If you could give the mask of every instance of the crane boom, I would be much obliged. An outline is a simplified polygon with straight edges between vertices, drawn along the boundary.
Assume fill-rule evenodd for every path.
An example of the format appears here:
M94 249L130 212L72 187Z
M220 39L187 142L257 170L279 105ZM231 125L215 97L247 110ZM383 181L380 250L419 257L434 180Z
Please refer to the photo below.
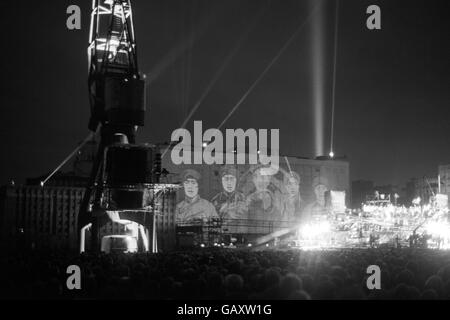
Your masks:
M92 5L91 21L88 52L89 72L88 80L91 110L91 118L89 122L89 129L95 131L99 124L107 124L127 126L144 126L145 100L145 76L141 77L138 69L136 45L133 24L131 4L129 0L93 0Z

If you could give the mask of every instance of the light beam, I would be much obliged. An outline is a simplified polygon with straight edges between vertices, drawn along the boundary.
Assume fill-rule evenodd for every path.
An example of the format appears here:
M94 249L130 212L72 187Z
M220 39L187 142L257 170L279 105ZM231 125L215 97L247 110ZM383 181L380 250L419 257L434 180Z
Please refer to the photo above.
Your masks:
M324 90L325 85L324 80L324 6L320 4L320 8L314 18L312 24L311 32L312 42L311 48L312 62L312 74L313 96L313 108L314 130L314 136L315 156L319 156L324 154Z

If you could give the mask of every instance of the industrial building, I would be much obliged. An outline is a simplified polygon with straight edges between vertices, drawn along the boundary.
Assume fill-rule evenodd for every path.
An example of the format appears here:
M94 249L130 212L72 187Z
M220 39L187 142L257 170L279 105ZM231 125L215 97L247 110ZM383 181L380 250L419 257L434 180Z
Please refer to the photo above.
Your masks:
M39 248L49 247L56 248L69 248L74 250L78 248L76 228L80 204L85 190L82 186L87 181L84 173L88 172L89 161L92 157L94 146L90 145L82 150L73 163L73 170L69 173L55 175L43 188L40 184L41 178L27 179L27 183L23 185L5 185L0 190L0 225L2 244L13 247L20 245ZM336 190L345 191L347 205L350 200L349 169L349 162L343 159L334 160L328 159L321 160L296 157L281 157L279 173L272 177L269 188L276 194L282 196L286 191L283 185L283 175L290 171L296 173L300 177L299 190L302 202L305 206L315 201L315 194L312 186L315 179L319 178L327 183L328 190ZM162 160L163 174L161 183L182 184L182 173L189 168L193 168L200 173L199 190L201 197L207 201L211 201L216 195L222 191L220 176L221 165L173 165L169 151ZM177 206L184 198L184 191L181 187L175 194L165 196L158 206L157 211L162 212L156 218L157 238L158 250L169 250L175 247L176 242L175 235L176 210ZM254 190L253 182L251 178L251 166L247 165L237 165L239 174L237 187L247 198ZM254 232L259 234L274 232L273 224L263 223L263 231L253 226ZM112 234L121 231L111 229L118 227L111 223L103 227L101 234ZM237 225L248 225L248 221L241 220ZM288 168L286 160L290 163ZM164 147L160 151L164 153ZM81 172L80 167L85 168Z

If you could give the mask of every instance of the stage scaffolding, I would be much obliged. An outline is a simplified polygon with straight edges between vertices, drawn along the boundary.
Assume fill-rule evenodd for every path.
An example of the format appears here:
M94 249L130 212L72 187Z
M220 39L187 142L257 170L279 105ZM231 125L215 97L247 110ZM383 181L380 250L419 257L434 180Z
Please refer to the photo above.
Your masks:
M188 223L177 223L177 247L195 247L228 246L232 243L234 247L245 246L288 246L304 248L373 248L386 246L393 247L413 247L450 248L450 242L448 234L443 235L430 230L430 223L442 233L443 228L450 230L449 219L447 215L437 214L427 218L422 216L408 219L388 218L372 214L355 216L346 214L339 217L329 216L319 221L310 221L301 223L293 221L245 219L216 219L192 221Z
M245 245L250 244L259 237L270 234L279 230L289 228L292 223L291 221L277 220L247 219L211 219L207 220L202 220L186 222L177 224L177 243L179 247L185 247L202 245L207 246L228 245L233 242L236 245Z

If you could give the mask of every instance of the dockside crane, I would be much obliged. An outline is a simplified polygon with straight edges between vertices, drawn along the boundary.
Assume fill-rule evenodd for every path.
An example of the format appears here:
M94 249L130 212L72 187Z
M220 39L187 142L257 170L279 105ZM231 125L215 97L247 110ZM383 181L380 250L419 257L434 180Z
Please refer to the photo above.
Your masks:
M141 75L138 68L137 51L134 31L132 10L130 0L92 0L88 53L88 85L91 114L88 127L92 132L99 132L100 138L97 154L94 161L86 190L80 206L77 223L77 227L81 248L84 252L84 232L89 225L91 233L90 247L86 250L98 251L100 247L99 229L107 217L103 203L105 185L109 183L106 170L114 169L116 164L106 160L108 148L118 142L125 144L134 144L136 132L139 126L143 126L146 107L145 84L145 76ZM130 147L119 149L125 151L130 151ZM143 174L149 175L143 168ZM128 183L135 187L135 182Z

